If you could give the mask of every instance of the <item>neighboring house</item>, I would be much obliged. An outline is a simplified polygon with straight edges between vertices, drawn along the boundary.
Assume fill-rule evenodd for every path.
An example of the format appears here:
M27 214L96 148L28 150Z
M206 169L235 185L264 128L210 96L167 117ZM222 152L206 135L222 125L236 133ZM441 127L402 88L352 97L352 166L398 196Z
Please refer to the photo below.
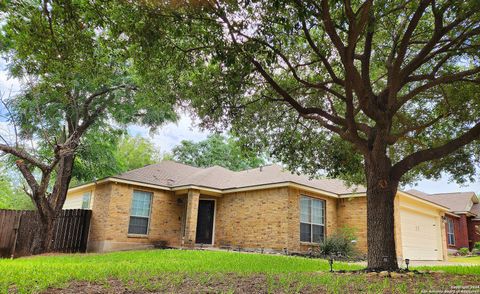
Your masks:
M427 200L449 208L449 212L445 216L447 239L447 243L449 251L454 252L458 249L463 248L468 248L471 250L476 242L480 242L480 205L478 196L473 192L462 192L433 194L429 194L416 190L409 190L407 192Z
M161 243L174 247L213 246L273 251L306 252L343 227L354 228L357 236L356 245L361 252L367 253L367 212L365 188L360 186L347 186L343 181L332 179L310 179L306 176L292 174L275 165L237 172L220 167L198 168L170 161L164 161L158 164L151 165L70 189L64 208L92 208L92 218L87 250L97 252L151 247ZM442 219L448 208L399 190L395 202L395 232L397 255L401 258L424 260L443 260L447 257L445 226Z

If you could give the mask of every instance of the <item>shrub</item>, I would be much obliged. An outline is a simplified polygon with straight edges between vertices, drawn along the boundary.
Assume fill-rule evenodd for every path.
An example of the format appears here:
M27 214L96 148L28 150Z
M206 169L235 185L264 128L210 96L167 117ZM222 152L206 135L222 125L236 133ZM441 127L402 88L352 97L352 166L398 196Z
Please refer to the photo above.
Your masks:
M464 247L462 249L461 247L458 251L458 254L462 256L465 256L469 254L469 249Z
M332 255L337 256L339 255L346 258L351 257L357 254L354 244L352 241L356 239L355 232L352 228L348 228L344 227L338 232L326 238L319 246L319 251L320 255L324 256L328 256Z
M476 242L474 245L474 248L478 250L480 250L480 242Z

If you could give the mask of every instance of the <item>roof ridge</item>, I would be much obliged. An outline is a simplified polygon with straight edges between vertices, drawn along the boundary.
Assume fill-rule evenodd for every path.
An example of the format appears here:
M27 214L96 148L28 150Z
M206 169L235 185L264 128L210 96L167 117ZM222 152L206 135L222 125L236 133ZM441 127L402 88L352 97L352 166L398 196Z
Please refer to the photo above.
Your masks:
M156 164L160 164L166 162L170 162L181 165L194 168L201 169L205 169L205 168L192 165L181 162L176 160L172 160L168 159L169 160L163 160L160 162Z
M282 167L280 168L284 169L284 167L278 164L274 163L270 163L270 164L261 165L257 167L245 169L244 170L236 171L237 172L246 172L256 170L262 168L274 166Z
M461 191L457 192L451 192L437 193L427 194L432 196L437 195L453 194L465 194L470 193L475 194L475 192L471 191Z

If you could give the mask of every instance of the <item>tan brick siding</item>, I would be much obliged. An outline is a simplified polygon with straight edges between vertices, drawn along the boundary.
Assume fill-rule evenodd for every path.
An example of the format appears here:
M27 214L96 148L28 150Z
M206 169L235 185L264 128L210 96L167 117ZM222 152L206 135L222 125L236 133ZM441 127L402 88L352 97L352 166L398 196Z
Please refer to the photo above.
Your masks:
M337 228L337 199L320 194L293 188L289 188L290 192L289 205L290 213L290 226L292 230L289 237L290 250L303 252L309 250L312 246L312 244L300 242L300 198L302 195L314 198L325 200L325 216L326 222L325 233L327 237L335 232Z
M188 194L186 199L187 201L185 209L186 209L185 218L185 237L184 244L188 246L194 246L196 241L196 229L198 213L200 193L198 190L189 190Z
M92 200L92 216L90 226L90 230L87 251L103 251L103 243L105 239L106 226L109 221L109 212L110 198L112 186L110 183L96 185L94 189L95 196Z
M338 228L349 227L347 228L354 228L357 239L356 247L360 252L365 253L367 252L367 204L366 197L353 197L351 198L344 198L338 199L337 214L337 224Z
M182 214L184 207L184 201L182 196L175 196L173 192L166 191L134 186L125 184L118 183L116 184L103 184L96 187L94 201L92 207L92 219L89 240L89 251L107 251L134 248L140 248L154 244L160 241L166 241L168 246L180 246L181 238ZM128 236L128 228L133 191L136 189L153 193L149 230L147 236ZM182 199L182 202L177 201L178 198Z
M218 246L228 245L233 246L239 246L245 248L258 248L262 247L272 249L281 250L286 247L288 226L287 217L288 207L287 203L288 193L288 188L271 189L227 194L219 198L217 202L216 218L215 245Z
M182 246L182 230L185 229L190 238L195 235L198 199L216 199L214 246L230 245L234 247L253 248L261 248L279 250L286 248L291 252L307 251L312 245L300 242L300 195L326 200L326 235L329 236L343 227L354 228L357 238L356 248L364 254L367 250L367 204L366 197L336 198L291 187L275 188L212 196L200 194L196 191L190 191L190 197L186 194L179 196L172 192L119 183L103 183L95 186L92 207L93 212L88 247L88 251L106 251L147 247L164 240L170 247ZM128 236L128 227L132 198L134 189L153 193L152 208L148 236ZM399 197L395 201L395 229L396 243L401 244L401 233L399 211ZM401 245L396 247L398 256L402 256ZM189 213L188 206L192 209ZM187 217L190 221L186 222Z

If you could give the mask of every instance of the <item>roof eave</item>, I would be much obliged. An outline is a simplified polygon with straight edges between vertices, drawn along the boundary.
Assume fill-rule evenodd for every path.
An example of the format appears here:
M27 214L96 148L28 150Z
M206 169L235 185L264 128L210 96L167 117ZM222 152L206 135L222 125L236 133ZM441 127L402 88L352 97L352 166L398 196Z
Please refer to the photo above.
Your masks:
M441 210L446 212L450 211L450 208L447 207L433 202L422 198L412 194L408 193L404 191L398 190L397 194L398 193L399 193L407 197L412 198L418 201L428 205L436 207Z

